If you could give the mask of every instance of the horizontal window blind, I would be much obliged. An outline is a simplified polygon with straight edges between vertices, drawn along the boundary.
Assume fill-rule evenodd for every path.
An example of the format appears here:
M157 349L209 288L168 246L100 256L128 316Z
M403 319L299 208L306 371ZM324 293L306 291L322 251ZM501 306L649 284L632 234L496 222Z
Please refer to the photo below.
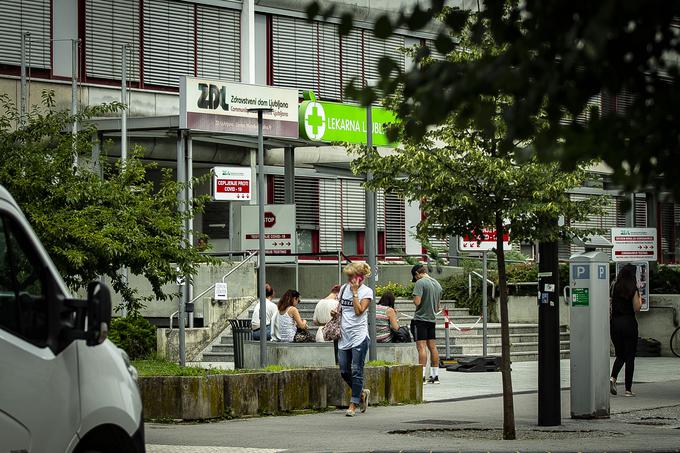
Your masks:
M49 69L51 63L50 59L51 51L51 33L50 0L3 0L0 6L0 53L0 64L20 66L21 62L21 37L23 32L30 32L30 36L26 37L26 61L29 66L34 68Z
M362 87L364 82L363 57L363 35L361 30L354 29L348 35L341 38L341 50L342 54L341 63L341 79L342 99L347 100L346 87L353 79L356 87Z
M348 230L365 231L365 193L359 181L351 180L342 180L342 205L343 217L342 222L343 230Z
M399 68L403 71L405 68L405 57L402 51L405 45L403 36L399 35L393 35L386 39L381 39L374 37L371 31L367 30L364 33L365 72L367 80L377 80L380 78L379 71L379 60L385 56L389 57L396 62Z
M274 16L272 20L273 62L273 79L274 85L301 89L318 91L318 79L316 65L316 25L303 19L280 16Z
M297 228L306 229L317 229L319 226L319 178L301 177L295 176L295 188L296 220ZM285 180L283 176L274 176L274 203L279 204L285 203Z
M342 213L341 184L339 180L331 179L321 179L319 182L319 239L320 251L325 252L342 250Z
M405 213L405 204L403 199L394 194L385 194L385 233L386 249L388 253L404 252L406 248Z
M120 80L122 71L121 65L123 45L128 44L126 78L134 82L139 80L140 21L139 6L139 0L87 0L86 7L86 36L85 40L86 72L88 77Z
M324 100L340 100L342 91L340 57L340 39L336 25L327 23L317 22L317 31L318 41L316 55L319 74L319 89L318 96Z
M647 203L646 198L643 194L643 196L635 196L635 227L640 227L642 228L647 227Z
M147 84L177 87L181 76L194 74L194 4L171 0L144 0L144 82Z
M197 77L212 78L233 81L240 81L240 11L203 5L198 5L196 10L197 26Z

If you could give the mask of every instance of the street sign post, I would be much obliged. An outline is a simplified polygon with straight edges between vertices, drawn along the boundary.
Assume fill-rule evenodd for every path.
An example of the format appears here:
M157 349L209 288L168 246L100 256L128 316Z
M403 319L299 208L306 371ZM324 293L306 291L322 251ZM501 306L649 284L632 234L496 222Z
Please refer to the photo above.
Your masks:
M657 261L658 257L657 246L657 232L656 228L612 228L611 232L612 238L612 260L617 262L624 261Z

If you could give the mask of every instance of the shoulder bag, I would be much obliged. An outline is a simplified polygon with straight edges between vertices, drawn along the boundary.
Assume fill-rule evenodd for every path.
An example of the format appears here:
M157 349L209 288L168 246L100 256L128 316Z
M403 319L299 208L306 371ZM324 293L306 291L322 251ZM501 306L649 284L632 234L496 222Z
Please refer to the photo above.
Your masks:
M341 336L341 318L342 304L338 302L338 307L336 315L327 323L322 327L322 330L324 341L334 341L338 340ZM343 285L340 291L339 295L340 299L347 285Z

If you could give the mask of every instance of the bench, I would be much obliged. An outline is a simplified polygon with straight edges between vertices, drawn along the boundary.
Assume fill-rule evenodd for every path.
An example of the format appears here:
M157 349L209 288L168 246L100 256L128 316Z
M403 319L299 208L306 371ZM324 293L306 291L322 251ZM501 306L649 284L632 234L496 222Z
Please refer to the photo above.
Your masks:
M278 365L286 367L318 367L335 366L333 342L313 343L295 343L273 342L269 341L267 345L267 362L271 365ZM418 355L415 343L377 343L377 360L403 364L418 364ZM255 369L260 368L260 341L245 340L244 345L244 368L249 369Z

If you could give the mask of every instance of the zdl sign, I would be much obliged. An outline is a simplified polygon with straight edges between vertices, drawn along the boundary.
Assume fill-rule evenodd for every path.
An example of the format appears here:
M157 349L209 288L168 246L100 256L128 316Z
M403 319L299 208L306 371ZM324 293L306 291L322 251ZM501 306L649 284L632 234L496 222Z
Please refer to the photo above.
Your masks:
M572 264L572 278L575 280L587 280L591 278L591 264ZM599 280L606 280L608 276L608 266L604 264L598 264L596 271L596 278Z

